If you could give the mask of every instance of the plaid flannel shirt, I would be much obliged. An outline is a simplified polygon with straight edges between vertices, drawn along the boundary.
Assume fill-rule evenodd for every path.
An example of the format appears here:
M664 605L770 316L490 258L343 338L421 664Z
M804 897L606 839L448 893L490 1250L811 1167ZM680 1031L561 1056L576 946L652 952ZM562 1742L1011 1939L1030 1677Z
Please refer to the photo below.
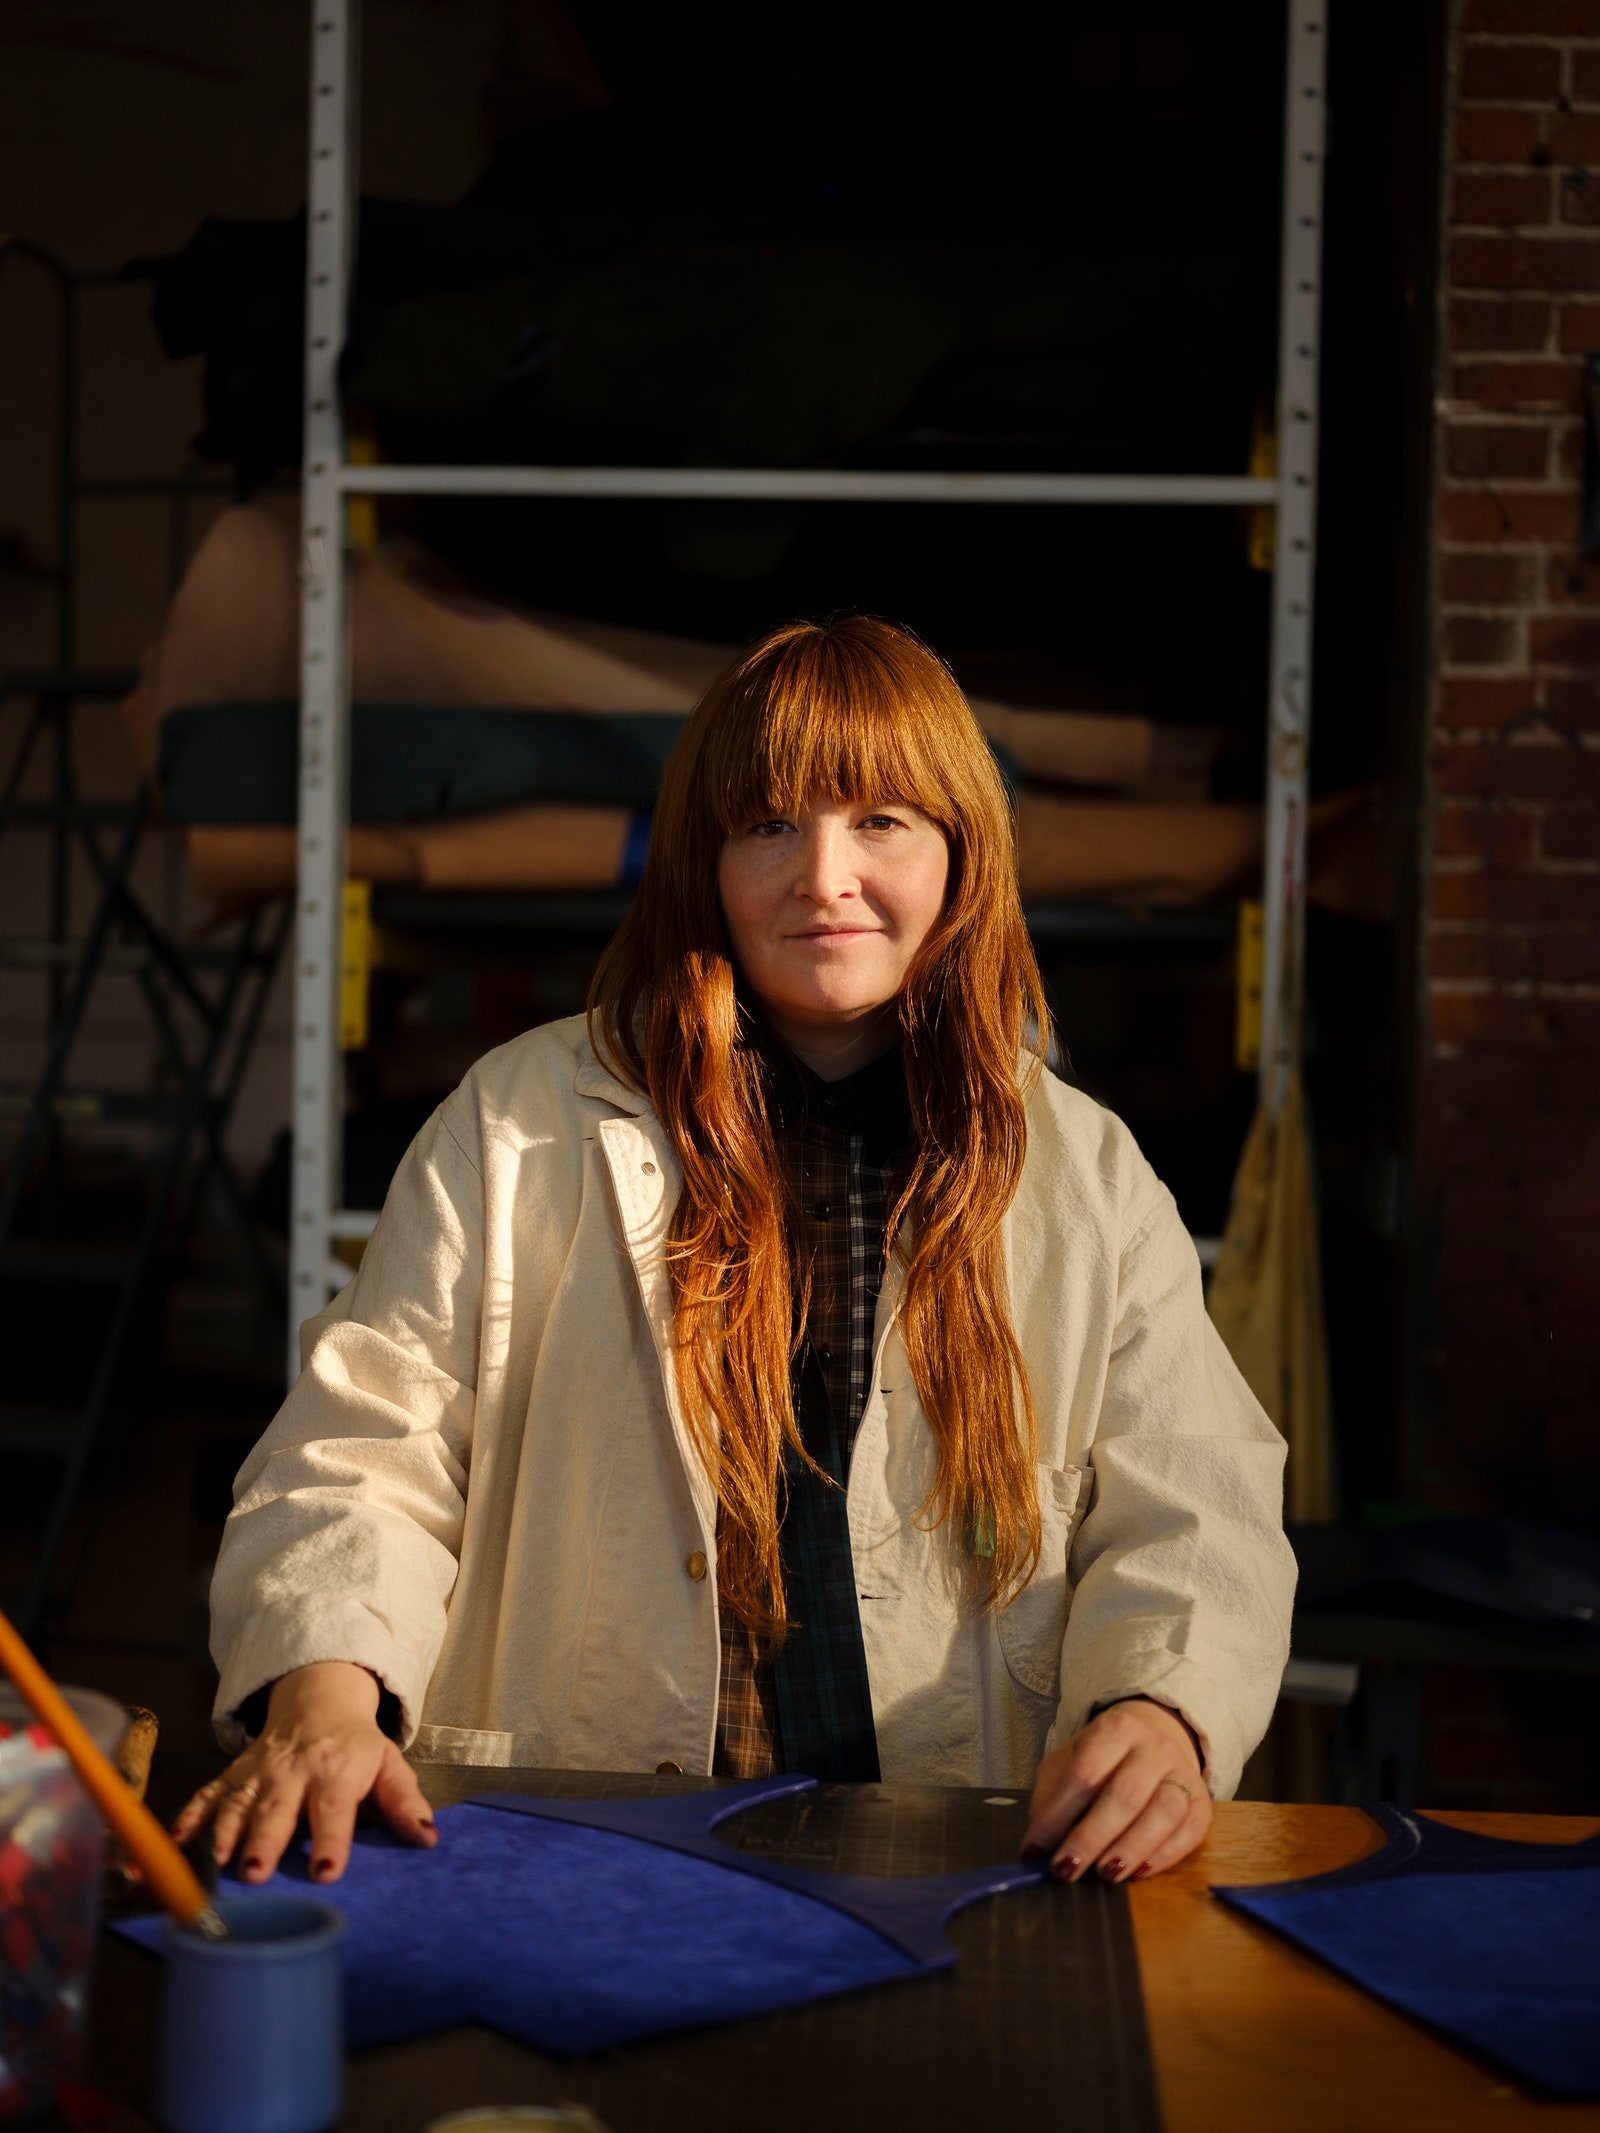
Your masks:
M799 1622L774 1664L731 1608L722 1612L722 1654L713 1770L746 1779L835 1757L834 1768L811 1769L813 1775L876 1776L876 1752L843 1497L853 1443L869 1393L876 1305L887 1258L887 1222L899 1187L912 1127L899 1048L844 1080L826 1084L797 1064L773 1062L774 1127L791 1198L791 1232L811 1262L810 1306L796 1373L796 1403L806 1448L840 1486L830 1491L791 1462L782 1542L790 1609Z

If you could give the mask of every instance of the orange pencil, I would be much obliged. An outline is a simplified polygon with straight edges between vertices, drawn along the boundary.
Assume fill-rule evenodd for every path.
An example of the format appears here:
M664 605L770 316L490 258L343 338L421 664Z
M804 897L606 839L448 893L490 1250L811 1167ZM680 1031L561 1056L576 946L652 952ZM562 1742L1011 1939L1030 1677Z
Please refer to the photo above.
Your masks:
M65 1751L86 1791L140 1868L155 1896L175 1918L208 1938L227 1938L227 1931L206 1890L171 1837L145 1805L136 1798L100 1750L5 1615L0 1610L0 1662L25 1700Z

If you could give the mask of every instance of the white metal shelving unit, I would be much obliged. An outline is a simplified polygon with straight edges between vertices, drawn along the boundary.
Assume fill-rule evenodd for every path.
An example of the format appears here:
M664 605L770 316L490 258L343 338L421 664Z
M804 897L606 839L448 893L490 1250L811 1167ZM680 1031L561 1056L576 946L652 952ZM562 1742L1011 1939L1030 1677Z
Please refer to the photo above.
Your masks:
M295 1000L289 1374L297 1372L299 1323L322 1308L346 1271L329 1253L333 1241L369 1235L375 1215L336 1205L341 1164L338 990L346 813L349 684L344 592L345 499L353 494L782 500L985 505L1275 507L1276 534L1267 733L1262 1098L1276 1106L1295 1050L1304 928L1305 803L1310 724L1327 0L1287 0L1276 475L1267 477L534 466L351 466L345 460L337 375L352 282L357 164L358 0L312 0L303 500L299 858Z

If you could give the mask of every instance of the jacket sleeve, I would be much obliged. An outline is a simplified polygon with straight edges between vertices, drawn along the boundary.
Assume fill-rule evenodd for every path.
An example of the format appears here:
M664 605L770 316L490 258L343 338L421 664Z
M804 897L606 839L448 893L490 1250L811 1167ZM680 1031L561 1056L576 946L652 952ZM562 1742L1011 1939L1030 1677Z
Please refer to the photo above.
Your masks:
M1105 1702L1141 1694L1179 1710L1202 1740L1208 1785L1215 1797L1230 1797L1272 1714L1287 1654L1296 1565L1280 1524L1285 1444L1238 1372L1205 1311L1198 1260L1170 1194L1160 1186L1121 1251L1115 1328L1098 1425L1090 1456L1094 1493L1072 1551L1073 1593L1064 1644L1061 1705L1047 1745L1057 1746Z
M355 1280L304 1330L302 1372L276 1418L239 1473L212 1587L212 1651L221 1675L214 1715L220 1740L231 1749L243 1743L238 1711L247 1698L291 1669L318 1660L345 1659L369 1667L402 1707L402 1745L416 1732L424 1694L444 1635L446 1607L457 1572L472 1440L483 1271L483 1189L475 1108L463 1089L435 1114L402 1161Z

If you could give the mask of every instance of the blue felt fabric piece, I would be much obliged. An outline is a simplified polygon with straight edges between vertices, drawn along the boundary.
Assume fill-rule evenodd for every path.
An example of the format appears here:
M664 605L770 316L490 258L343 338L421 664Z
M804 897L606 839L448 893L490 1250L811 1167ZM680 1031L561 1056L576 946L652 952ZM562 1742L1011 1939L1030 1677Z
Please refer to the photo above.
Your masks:
M1577 1845L1541 1846L1490 1838L1382 1806L1367 1809L1388 1833L1383 1851L1348 1868L1299 1882L1213 1890L1231 1905L1267 1923L1371 1992L1538 2087L1569 2097L1600 2097L1600 1838Z
M705 1794L630 1801L548 1801L512 1795L484 1797L438 1815L438 1846L420 1853L375 1830L359 1833L344 1879L330 1894L348 1921L343 1950L348 2042L357 2046L387 2042L472 2020L485 2021L553 2054L583 2054L649 2035L740 2018L942 1967L955 1959L938 1926L951 1911L985 1893L1040 1880L1040 1869L1010 1864L971 1874L884 1881L817 1875L733 1851L708 1835L711 1824L757 1801L805 1788L809 1781L790 1777ZM276 1894L306 1883L303 1847L261 1889ZM147 1946L160 1948L159 1921L141 1918L118 1929Z

